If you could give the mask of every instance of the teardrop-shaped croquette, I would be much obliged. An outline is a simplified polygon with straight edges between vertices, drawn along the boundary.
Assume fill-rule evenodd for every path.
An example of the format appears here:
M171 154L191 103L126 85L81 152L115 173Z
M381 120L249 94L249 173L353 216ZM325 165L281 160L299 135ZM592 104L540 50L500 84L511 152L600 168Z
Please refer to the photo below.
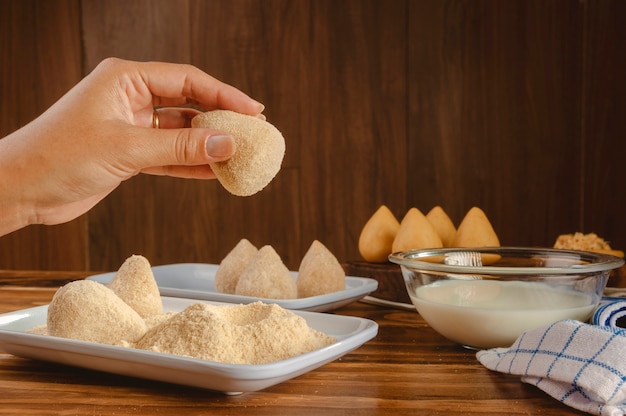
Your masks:
M474 248L479 247L500 247L499 239L493 227L483 210L477 207L472 207L467 213L458 227L457 232L453 246L458 247ZM486 253L481 253L482 265L489 265L494 263L500 259L501 255Z
M285 151L285 142L283 136L277 128L268 122L256 117L226 110L214 110L197 115L192 120L192 126L218 130L232 135L237 146L234 154L229 160L209 164L224 188L234 195L247 196L255 194L268 185L280 170Z
M149 261L144 257L140 255L131 255L120 267L114 277L107 285L112 291L132 308L142 317L146 317L162 313L162 302L158 286L153 274Z
M365 261L378 263L388 261L388 257L392 250L392 245L398 231L400 224L394 215L387 206L381 205L365 224L359 236L358 245L359 252Z
M137 341L147 330L146 324L139 314L115 294L111 289L100 283L89 280L78 280L67 284L58 289L48 307L47 318L47 333L52 336L113 345L120 345Z
M441 206L434 206L426 215L426 217L436 231L440 238L444 247L451 247L454 241L456 234L456 228L450 218Z
M240 240L236 246L225 256L220 264L218 269L215 274L214 283L217 292L229 294L234 294L240 277L246 266L252 259L258 250L250 241L244 238Z
M345 272L341 265L334 255L320 242L315 239L301 261L297 280L298 296L300 298L321 295L344 290L346 286Z
M418 209L413 207L407 211L400 224L400 227L394 240L392 246L392 252L399 252L413 249L436 248L441 248L443 245L440 237L430 222L426 218L422 212Z
M466 214L458 227L455 239L453 245L455 247L494 247L501 246L498 237L489 220L483 210L477 207L472 207Z
M295 279L290 272L272 246L266 245L261 248L250 261L242 273L236 287L235 294L243 296L247 296L272 299L293 299L297 298L297 288Z

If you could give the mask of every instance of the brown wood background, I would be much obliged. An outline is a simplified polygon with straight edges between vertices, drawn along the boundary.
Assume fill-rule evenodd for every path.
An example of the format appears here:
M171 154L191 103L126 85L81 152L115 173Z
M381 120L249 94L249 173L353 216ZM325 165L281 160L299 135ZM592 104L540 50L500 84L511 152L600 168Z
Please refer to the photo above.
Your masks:
M266 104L267 119L282 130L288 146L282 171L266 190L247 199L229 195L218 183L143 176L128 181L89 213L70 223L53 227L35 226L0 237L0 268L115 270L131 253L143 254L154 264L181 262L218 262L244 236L259 246L271 244L293 270L313 240L318 238L343 261L358 259L357 239L364 222L383 203L400 218L413 205L424 212L440 204L457 224L472 205L483 207L504 245L551 246L558 234L577 231L596 232L617 248L626 249L626 198L624 194L626 143L626 2L619 0L275 0L0 0L0 135L6 135L37 116L107 56L190 63L239 88Z

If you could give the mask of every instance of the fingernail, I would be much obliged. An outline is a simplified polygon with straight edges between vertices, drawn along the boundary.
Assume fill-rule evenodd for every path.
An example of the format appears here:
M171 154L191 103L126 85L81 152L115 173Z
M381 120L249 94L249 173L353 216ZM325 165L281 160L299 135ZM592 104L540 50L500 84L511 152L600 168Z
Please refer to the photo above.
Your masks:
M216 135L208 137L205 145L206 151L208 156L215 158L222 158L231 156L234 152L235 148L235 143L233 137L229 135Z

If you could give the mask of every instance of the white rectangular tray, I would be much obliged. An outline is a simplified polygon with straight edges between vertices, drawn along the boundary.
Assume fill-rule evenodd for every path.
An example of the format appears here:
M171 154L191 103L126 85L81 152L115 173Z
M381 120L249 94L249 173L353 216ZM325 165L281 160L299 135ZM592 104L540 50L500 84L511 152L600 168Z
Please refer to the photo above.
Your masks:
M216 291L214 283L215 273L220 265L199 263L182 263L152 267L154 276L162 296L176 297L241 304L251 303L259 300L277 304L286 309L325 312L337 309L362 298L377 289L379 283L375 279L349 276L346 277L346 289L332 293L304 298L283 300L279 299L267 299L221 293ZM115 276L114 272L91 276L87 279L106 284ZM297 272L292 272L293 277L297 280Z
M47 305L0 315L0 349L17 356L63 364L122 375L192 386L232 394L261 390L310 371L336 359L359 347L377 335L378 325L373 321L361 318L299 311L293 311L307 320L309 326L336 338L336 342L326 347L288 359L268 364L256 365L227 364L142 350L26 333L29 329L46 323ZM186 299L163 297L164 311L180 311L189 305L202 301Z

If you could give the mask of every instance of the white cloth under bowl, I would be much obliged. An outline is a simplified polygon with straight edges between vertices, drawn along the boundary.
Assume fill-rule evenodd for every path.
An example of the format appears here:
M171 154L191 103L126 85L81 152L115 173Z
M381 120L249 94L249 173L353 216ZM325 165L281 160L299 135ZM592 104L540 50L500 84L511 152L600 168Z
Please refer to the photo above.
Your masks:
M606 324L626 315L626 301L620 300L600 305L597 321L604 325L587 324L572 320L560 321L550 325L528 331L521 335L510 348L496 348L477 352L477 358L486 367L497 372L520 375L523 382L534 385L568 406L592 414L617 416L626 415L626 329ZM610 305L602 310L600 308L606 305Z

